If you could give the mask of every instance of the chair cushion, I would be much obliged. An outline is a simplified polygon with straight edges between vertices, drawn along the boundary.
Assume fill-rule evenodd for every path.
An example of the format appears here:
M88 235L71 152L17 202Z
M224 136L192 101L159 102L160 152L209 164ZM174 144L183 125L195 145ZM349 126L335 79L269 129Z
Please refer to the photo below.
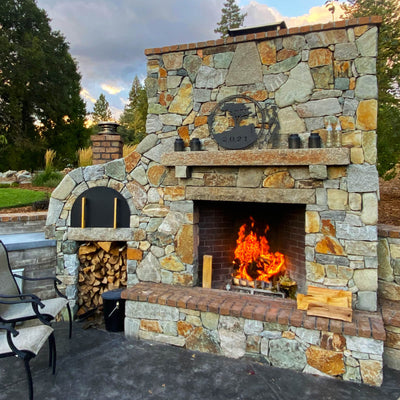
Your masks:
M38 325L33 327L23 328L18 328L19 335L15 337L12 336L12 340L17 349L22 350L29 351L37 355L41 348L53 331L52 327L45 325ZM12 352L8 344L5 330L0 330L0 354L4 354Z
M8 305L1 315L5 320L17 320L29 318L36 318L36 315L33 310L31 303L22 303L16 304ZM43 308L39 308L39 313L50 315L54 319L57 314L68 304L68 300L62 297L52 298L53 299L42 300L42 303L46 306Z

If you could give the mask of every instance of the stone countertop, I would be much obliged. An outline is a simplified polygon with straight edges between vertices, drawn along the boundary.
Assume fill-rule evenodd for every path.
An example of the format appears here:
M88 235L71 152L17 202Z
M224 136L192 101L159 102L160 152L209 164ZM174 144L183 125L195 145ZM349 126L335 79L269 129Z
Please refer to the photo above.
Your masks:
M56 246L56 240L51 240L45 239L45 235L44 232L34 232L30 233L18 233L12 234L0 235L0 239L4 244L7 250L10 251L24 250L29 249L47 247L51 247Z

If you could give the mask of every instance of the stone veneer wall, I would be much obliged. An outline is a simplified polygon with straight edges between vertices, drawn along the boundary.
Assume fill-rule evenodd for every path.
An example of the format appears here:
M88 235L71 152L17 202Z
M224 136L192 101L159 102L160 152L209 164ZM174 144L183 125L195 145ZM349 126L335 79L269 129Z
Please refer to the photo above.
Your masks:
M385 325L386 335L384 359L386 365L395 369L400 370L400 227L384 225L379 225L379 243L378 247L379 267L378 271L379 281L378 279L379 289L378 293Z
M290 300L238 294L224 291L198 288L179 288L161 284L141 283L122 293L126 300L125 336L146 340L162 342L196 351L202 351L234 358L248 357L273 366L324 376L336 377L348 381L359 382L380 387L383 379L382 366L383 341L386 335L379 314L355 311L352 323L307 316L306 312L296 309L296 304Z
M128 286L132 287L141 282L191 287L197 284L198 215L193 202L205 200L302 204L306 205L305 224L306 283L327 287L342 288L353 292L354 308L369 311L377 310L378 264L377 208L379 185L376 167L376 130L377 88L375 70L379 18L361 18L356 20L258 34L201 43L146 50L148 58L148 77L146 83L149 101L147 135L130 156L106 164L80 168L70 172L52 194L47 221L47 236L57 238L58 263L57 274L63 282L72 305L76 299L76 289L79 261L76 253L79 242L89 240L122 240L128 243ZM324 140L327 122L340 122L343 129L342 149L270 149L271 145L258 144L252 149L227 152L219 148L208 132L207 117L217 101L238 93L247 94L263 104L271 102L277 105L280 125L280 147L287 148L287 136L291 133L300 133L304 145L310 132L319 132ZM128 202L131 211L130 228L122 229L92 228L84 229L70 227L70 214L73 203L81 193L93 186L108 186L120 192ZM366 343L372 350L353 349L359 360L374 361L374 372L382 366L381 350L374 351L374 339L368 338ZM201 139L203 152L173 153L174 141L180 135L188 145L189 139L196 137ZM271 335L283 335L281 327L274 329L254 322L257 333L277 331ZM349 358L348 368L358 368L360 364L350 352L341 355ZM298 331L288 329L291 341L300 335ZM235 330L231 320L221 327ZM240 329L252 323L239 320ZM379 372L371 384L380 384ZM360 373L349 372L348 380ZM182 321L188 321L184 311ZM168 332L168 323L163 332Z

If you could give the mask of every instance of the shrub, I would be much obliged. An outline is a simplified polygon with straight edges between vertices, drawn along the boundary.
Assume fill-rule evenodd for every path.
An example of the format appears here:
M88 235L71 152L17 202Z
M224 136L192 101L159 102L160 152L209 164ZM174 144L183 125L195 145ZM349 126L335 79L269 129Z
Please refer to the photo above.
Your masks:
M93 148L89 147L85 149L82 148L78 150L78 165L79 167L83 167L87 166L92 165L92 149Z
M41 172L36 175L35 176L32 181L32 184L36 186L49 187L55 187L60 183L64 176L63 174L57 171L51 170L46 170Z

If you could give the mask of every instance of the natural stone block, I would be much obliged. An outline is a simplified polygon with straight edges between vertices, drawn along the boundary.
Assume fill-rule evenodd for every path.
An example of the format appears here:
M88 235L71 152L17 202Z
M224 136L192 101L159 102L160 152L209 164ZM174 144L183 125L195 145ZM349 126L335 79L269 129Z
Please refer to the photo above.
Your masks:
M138 266L136 272L139 280L143 281L147 281L159 283L161 281L160 270L161 266L157 258L150 252L145 258Z
M360 360L360 370L363 383L374 386L381 386L383 379L383 366L381 361L369 360Z
M362 139L362 144L364 152L365 157L365 161L370 164L376 164L377 158L377 148L376 144L377 136L375 131L370 131L366 132L363 132Z
M310 50L308 63L310 67L311 68L324 65L331 65L332 63L332 52L327 48L321 48L319 49L314 49Z
M353 277L355 285L357 286L360 291L376 291L378 287L378 277L377 270L373 269L363 269L361 270L356 270L354 271L354 275Z
M368 241L356 240L359 238L355 237L354 236L354 240L346 240L345 245L346 253L350 255L371 256L376 256L377 252L377 242L375 241ZM357 232L356 230L355 233Z
M53 190L52 195L53 198L59 200L65 200L70 193L72 192L76 185L76 183L74 179L68 174L67 174L56 188L56 189Z
M306 127L303 119L301 119L298 115L293 109L292 107L286 107L278 111L278 116L280 128L279 133L281 134L302 133L306 131Z
M356 193L349 193L349 203L350 209L354 211L358 211L361 210L362 198L362 197L360 194Z
M364 100L360 102L357 109L357 113L356 128L367 131L372 130L376 130L377 126L377 107L378 107L376 99L370 99L368 100Z
M176 272L185 270L185 267L179 259L174 255L168 255L168 256L161 258L159 262L160 262L161 269L162 268L167 270Z
M396 259L399 258L400 258L400 244L391 243L390 246L390 251L391 257Z
M214 354L220 354L220 349L214 337L208 332L201 327L197 327L192 331L191 331L186 340L186 348L193 351L197 351L209 353Z
M326 254L341 255L345 255L343 248L337 239L336 239L332 237L326 236L322 239L316 244L315 251L319 253Z
M269 340L269 354L268 358L271 363L271 365L280 368L284 368L291 369L299 371L303 370L306 364L306 356L303 350L300 345L297 341L283 338L281 339Z
M301 118L306 118L324 116L336 114L341 113L342 109L337 98L332 98L328 99L324 99L312 101L302 104L296 105L296 110L298 114Z
M183 225L178 232L176 238L176 251L177 255L182 262L188 264L193 264L193 250L194 246L193 229L193 225Z
M271 65L276 63L276 47L274 42L272 41L261 41L263 42L259 42L257 46L261 61L263 65Z
M143 330L151 332L161 333L163 332L160 325L158 321L142 319L140 322L140 329Z
M179 321L179 311L177 308L168 306L150 303L145 302L127 301L126 304L126 316L130 318L149 319L163 321Z
M288 76L287 75L283 73L278 73L280 74L272 74L264 75L263 81L268 92L274 92L278 89L288 80Z
M146 152L156 145L158 141L158 137L156 134L152 133L145 136L143 140L139 143L135 150L136 153L142 154ZM157 119L159 118L158 116Z
M263 187L272 188L277 188L286 189L293 188L294 186L294 180L290 175L288 172L278 172L265 178L263 182Z
M328 203L329 208L332 210L344 210L347 208L348 202L348 193L345 191L337 189L327 189Z
M124 320L124 332L125 336L129 338L138 339L139 335L140 320L139 319L126 317Z
M152 341L168 344L173 345L179 347L183 347L185 344L185 338L183 337L177 336L173 336L157 333L140 330L139 331L139 339L143 340Z
M359 75L368 75L366 74L375 75L376 73L376 59L371 57L360 57L355 60L355 67Z
M377 79L375 75L365 75L360 77L359 77L356 82L355 94L357 98L362 99L376 99L378 96L378 92Z
M305 221L305 229L306 233L318 233L320 230L320 217L318 212L314 211L308 211L306 212Z
M308 66L306 63L301 63L294 68L293 68L286 83L283 84L275 93L275 100L277 105L281 108L286 107L295 103L300 103L304 102L308 100L311 94L314 87L314 82Z
M359 291L357 294L357 309L367 311L373 312L377 311L377 292L375 291Z
M377 49L378 27L372 27L365 33L356 40L357 49L362 57L377 57Z
M352 60L358 57L358 51L356 46L355 43L339 43L335 45L334 59L337 60Z
M237 186L240 187L252 187L254 188L259 187L262 179L263 173L263 169L259 168L260 169L250 168L240 168L239 171L237 181Z
M296 328L292 328L290 329L294 329L295 334L303 343L315 345L319 343L320 339L320 332L315 330L307 329L298 327Z
M400 370L400 350L385 347L385 350L383 355L384 365L388 367L396 370Z
M314 179L318 179L321 180L326 179L328 175L327 172L327 166L325 165L310 165L309 167L310 177Z
M219 319L219 315L214 313L208 312L202 312L201 315L201 319L204 327L210 330L216 330L218 327Z
M183 59L184 53L182 52L175 52L173 53L167 53L162 55L163 62L166 69L169 70L176 70L183 67Z
M356 164L363 164L364 162L364 152L362 148L351 148L350 151L351 151L350 155L351 163Z
M247 335L259 335L263 330L263 324L261 321L251 320L247 320L246 318L244 325L244 333Z
M361 218L362 222L367 225L374 225L377 223L378 219L378 201L377 197L375 193L364 193L362 196L363 208L362 206Z
M397 284L393 282L389 282L379 281L378 285L379 295L381 297L389 300L398 301L400 300L400 285Z
M227 86L232 86L252 84L258 82L262 82L263 77L260 57L255 42L238 43L225 81Z
M351 164L348 168L347 186L349 192L361 192L359 193L368 192L376 192L379 188L379 179L377 170L374 165L355 165Z
M326 350L315 346L311 346L306 350L307 362L308 364L326 374L333 376L342 375L345 371L345 367L343 357L343 353L330 350Z
M295 67L301 60L301 54L294 56L282 61L268 67L267 73L273 74L277 74L289 71Z
M149 167L147 173L147 177L149 181L150 184L154 186L159 186L165 176L167 170L166 169L163 165L155 164L157 163L151 163Z
M315 262L311 262L307 261L306 264L306 272L307 280L318 283L322 283L324 279L325 275L325 270L324 266L320 264Z
M193 107L192 100L193 87L188 78L185 78L177 94L171 104L169 108L169 112L178 114L187 115L189 114Z

